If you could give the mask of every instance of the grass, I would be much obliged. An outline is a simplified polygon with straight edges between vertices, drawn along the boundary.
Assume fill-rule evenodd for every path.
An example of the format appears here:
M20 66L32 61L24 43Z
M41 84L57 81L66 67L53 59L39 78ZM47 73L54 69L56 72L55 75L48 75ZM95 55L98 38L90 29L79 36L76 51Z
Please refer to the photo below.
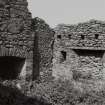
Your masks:
M78 82L76 81L71 81L65 80L67 81L58 80L56 81L47 82L36 84L35 82L31 83L33 84L33 88L31 88L30 93L28 92L29 94L28 95L34 98L35 97L36 97L40 100L44 100L46 102L53 105L105 105L105 83L101 81L90 81L82 80Z
M1 103L3 99L4 101L2 102L7 102L8 104L9 105L105 105L105 82L103 81L95 81L83 79L82 79L78 81L72 80L73 81L64 80L66 81L58 80L53 80L48 82L36 83L35 81L28 83L30 82L25 82L25 81L21 83L22 89L21 91L16 89L17 88L10 88L11 86L10 84L9 87L0 85L4 88L0 88L0 100ZM0 105L7 105L5 104L4 104L0 103ZM9 94L9 98L8 100L8 96ZM7 84L9 83L8 81ZM9 100L11 101L6 101ZM4 92L6 93L3 93Z

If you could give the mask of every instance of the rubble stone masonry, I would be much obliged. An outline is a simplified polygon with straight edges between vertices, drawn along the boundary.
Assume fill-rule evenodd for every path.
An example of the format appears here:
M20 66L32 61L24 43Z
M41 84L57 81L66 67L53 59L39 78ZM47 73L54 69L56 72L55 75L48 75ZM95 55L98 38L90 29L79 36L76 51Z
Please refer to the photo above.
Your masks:
M31 65L32 65L33 55L33 44L34 34L31 29L31 18L32 20L31 14L28 10L27 5L28 7L28 4L26 0L0 0L0 56L10 56L15 57L24 58L25 60L26 67L23 67L22 75L26 75L27 74L23 74L30 69L32 70L32 66L28 66ZM27 73L29 74L28 71ZM31 72L32 74L32 71Z
M35 31L35 37L36 41L35 39L34 56L34 67L39 71L34 71L38 73L35 73L37 76L39 73L40 77L42 77L43 79L44 80L49 78L46 78L50 76L48 75L52 75L52 61L53 51L52 53L53 49L54 33L55 33L52 28L49 27L49 26L44 20L37 17L35 18L33 18L33 22L32 22L34 33ZM36 77L35 75L34 77Z
M78 75L80 79L81 78L95 79L104 79L105 77L105 22L101 21L93 20L88 21L90 22L80 23L77 25L68 25L62 24L58 25L55 29L55 34L54 38L55 38L53 50L54 51L53 60L53 76L55 76L57 78L62 77L60 78L71 79L76 75Z
M49 80L46 77L54 76L56 78L71 79L75 78L94 79L105 79L105 22L101 21L93 20L75 25L69 25L61 24L57 26L54 30L48 26L45 21L37 17L32 19L31 14L27 8L28 4L27 0L0 0L0 67L4 68L5 72L2 69L0 72L0 77L7 77L4 75L13 75L17 73L19 70L19 74L18 77L27 77L35 79L40 76L41 78ZM11 64L15 65L16 67L15 66L11 72L11 68L9 69L7 73L7 69ZM8 67L6 68L5 64L7 64ZM4 63L8 61L8 63Z

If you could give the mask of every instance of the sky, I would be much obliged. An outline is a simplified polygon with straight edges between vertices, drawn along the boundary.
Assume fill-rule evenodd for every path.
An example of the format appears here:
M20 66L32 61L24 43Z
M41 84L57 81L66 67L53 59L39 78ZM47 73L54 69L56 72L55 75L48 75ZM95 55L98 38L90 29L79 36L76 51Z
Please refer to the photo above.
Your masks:
M63 24L61 23L68 24L76 24L80 22L85 22L90 20L91 19L101 20L105 21L105 0L28 0L29 4L28 7L31 13L32 13L32 17L39 17L45 20L51 27L55 27L58 24Z

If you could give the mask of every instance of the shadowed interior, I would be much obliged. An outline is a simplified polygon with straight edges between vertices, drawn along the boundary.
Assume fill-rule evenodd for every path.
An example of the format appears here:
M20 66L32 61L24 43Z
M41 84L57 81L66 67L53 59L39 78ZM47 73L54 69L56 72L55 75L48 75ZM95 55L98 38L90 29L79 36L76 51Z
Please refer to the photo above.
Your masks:
M10 56L3 56L5 57L0 57L0 78L4 80L9 79L16 79L19 75L21 72L23 65L24 67L25 62L25 58L14 57Z
M99 57L103 57L103 55L105 51L103 50L96 50L98 51L94 50L86 50L78 49L76 50L77 49L73 50L80 56L92 56Z

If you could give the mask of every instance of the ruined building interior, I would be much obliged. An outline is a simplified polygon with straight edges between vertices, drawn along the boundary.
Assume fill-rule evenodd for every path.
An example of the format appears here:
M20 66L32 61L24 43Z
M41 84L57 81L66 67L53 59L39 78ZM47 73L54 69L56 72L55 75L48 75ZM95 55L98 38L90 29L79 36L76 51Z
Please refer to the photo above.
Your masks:
M58 25L55 29L51 29L45 22L45 21L37 17L33 19L27 7L29 3L25 0L0 0L0 78L4 79L11 79L31 77L31 78L36 79L39 75L43 77L47 75L51 75L55 77L55 78L59 78L72 79L75 72L78 72L82 75L79 77L83 78L100 79L104 79L105 77L105 22L93 20L84 23L80 23L76 25L64 25L66 24Z

